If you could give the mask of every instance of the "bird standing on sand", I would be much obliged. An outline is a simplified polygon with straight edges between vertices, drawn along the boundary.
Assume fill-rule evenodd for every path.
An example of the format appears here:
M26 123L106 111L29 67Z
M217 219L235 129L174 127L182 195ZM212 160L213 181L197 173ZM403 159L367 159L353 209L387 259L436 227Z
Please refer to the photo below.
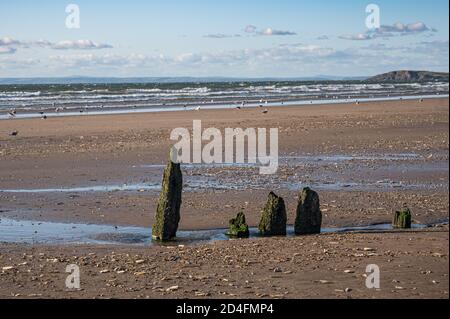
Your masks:
M200 111L201 110L201 106L199 106L195 108L196 111Z

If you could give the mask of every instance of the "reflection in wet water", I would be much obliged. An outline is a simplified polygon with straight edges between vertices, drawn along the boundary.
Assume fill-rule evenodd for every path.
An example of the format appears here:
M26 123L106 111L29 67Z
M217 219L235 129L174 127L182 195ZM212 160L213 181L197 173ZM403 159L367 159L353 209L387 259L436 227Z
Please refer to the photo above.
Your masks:
M52 222L20 221L4 218L0 218L0 242L13 243L42 244L58 245L71 244L111 244L134 245L155 245L151 238L151 228L127 226L119 227L107 225L81 224L71 224ZM212 229L210 230L178 231L176 239L168 245L192 244L223 240L229 240L225 233L227 229ZM359 231L384 231L393 229L390 224L381 224L377 225L373 225L353 227L335 228L323 228L321 232L326 233L352 232ZM255 228L250 228L250 237L258 237L258 230ZM294 236L294 230L292 226L288 226L288 236ZM413 225L413 228L417 229L429 227L425 225Z
M101 192L105 192L128 191L136 191L159 190L161 185L155 184L132 184L130 185L126 184L123 185L104 185L88 186L84 186L69 188L53 188L31 189L10 189L0 190L0 193L63 193L78 193Z
M387 190L398 189L405 190L434 189L445 188L446 184L442 183L438 184L407 184L402 182L388 181L379 181L375 183L335 182L283 182L276 184L253 181L249 181L245 183L239 182L216 179L201 179L185 183L184 190L190 192L206 190L215 190L219 191L234 190L244 190L248 189L259 190L266 190L269 185L271 189L285 189L293 191L298 191L305 187L311 187L318 190L338 191L339 190L356 190L360 191L367 190ZM0 190L0 193L34 194L45 193L98 193L121 192L137 192L152 191L157 192L161 189L160 185L154 184L140 184L120 185L102 185L68 188L19 189L8 189Z
M342 190L372 191L397 189L404 190L419 190L448 189L448 180L435 180L418 183L414 180L408 181L385 179L386 175L395 176L399 179L405 175L405 171L435 173L439 174L448 173L448 158L437 162L427 161L423 156L413 153L396 153L398 154L332 155L303 155L281 156L279 160L280 165L279 174L264 176L257 173L258 164L246 163L200 164L183 164L183 169L186 173L184 190L190 192L209 190L216 190L220 191L253 189L254 190L278 190L282 189L296 191L306 186L321 190L337 191ZM161 164L147 164L149 165L133 166L133 169L146 169L145 173L151 182L143 183L108 184L100 185L82 185L74 187L60 187L4 189L0 189L0 193L64 193L127 192L160 192L160 177L165 166ZM308 177L305 167L309 169L311 173ZM380 180L375 176L376 171Z

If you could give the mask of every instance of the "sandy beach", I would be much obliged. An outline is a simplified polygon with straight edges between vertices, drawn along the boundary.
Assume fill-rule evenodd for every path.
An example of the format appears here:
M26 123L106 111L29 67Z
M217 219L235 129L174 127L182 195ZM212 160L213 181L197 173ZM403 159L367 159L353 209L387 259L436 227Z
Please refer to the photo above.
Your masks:
M76 245L52 245L12 243L0 245L0 297L117 298L432 298L448 298L448 225L448 200L449 100L444 98L406 101L372 102L356 104L268 107L268 114L263 114L259 108L188 111L114 115L81 116L41 119L16 119L0 121L0 218L51 222L150 227L154 220L162 173L168 155L170 130L179 127L192 128L192 120L202 120L202 126L222 129L229 127L278 127L280 166L276 175L260 176L256 167L183 166L184 186L180 230L227 228L230 218L243 208L250 226L257 226L268 192L274 191L286 200L289 225L294 222L298 192L304 186L310 186L320 194L324 227L343 227L390 223L394 211L406 204L412 210L414 224L440 225L419 230L334 234L281 238L256 238L178 246ZM82 273L82 290L69 292L64 286L66 264L79 263ZM378 264L382 272L381 290L370 290L365 287L363 275L368 264Z

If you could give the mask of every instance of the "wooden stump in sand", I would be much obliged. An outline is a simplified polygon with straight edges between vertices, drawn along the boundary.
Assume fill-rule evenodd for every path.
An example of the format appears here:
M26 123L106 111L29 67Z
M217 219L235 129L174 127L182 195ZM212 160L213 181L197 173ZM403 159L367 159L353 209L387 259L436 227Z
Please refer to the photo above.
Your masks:
M180 208L182 200L182 187L183 183L182 178L182 174L180 164L175 164L170 159L164 171L162 183L162 188L157 208L155 222L152 228L152 236L153 240L166 241L173 239L176 235L180 218Z
M284 200L280 197L271 192L268 197L267 203L263 209L261 219L259 225L259 231L261 235L266 236L277 236L286 235L286 230L287 216L285 204Z
M243 212L239 212L236 217L236 218L231 219L229 222L229 229L227 233L226 234L231 237L244 238L248 238L249 236L249 228L246 222L245 214Z
M321 232L322 216L320 209L320 204L319 195L314 191L309 188L304 188L299 195L295 224L295 234L299 235L310 234L317 234Z
M410 229L411 227L412 221L412 217L410 209L406 207L405 206L402 210L398 211L395 212L393 220L393 225L392 223L393 228L400 229Z

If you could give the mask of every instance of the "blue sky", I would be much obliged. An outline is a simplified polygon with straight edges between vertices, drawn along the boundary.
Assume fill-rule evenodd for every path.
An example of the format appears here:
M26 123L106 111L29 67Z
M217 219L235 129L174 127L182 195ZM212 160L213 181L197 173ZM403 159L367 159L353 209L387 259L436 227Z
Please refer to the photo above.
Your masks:
M120 1L80 0L64 1L0 0L0 77L18 76L22 77L83 75L94 76L218 76L259 77L270 76L289 77L312 76L321 74L354 76L374 74L397 69L423 69L448 72L448 0L414 1L391 0L387 1L349 1L321 0L311 1L289 0L266 1L262 0L186 0ZM366 6L372 2L380 7L381 28L374 32L368 32L365 21L367 16ZM78 5L80 12L80 29L66 28L66 6L71 3Z

